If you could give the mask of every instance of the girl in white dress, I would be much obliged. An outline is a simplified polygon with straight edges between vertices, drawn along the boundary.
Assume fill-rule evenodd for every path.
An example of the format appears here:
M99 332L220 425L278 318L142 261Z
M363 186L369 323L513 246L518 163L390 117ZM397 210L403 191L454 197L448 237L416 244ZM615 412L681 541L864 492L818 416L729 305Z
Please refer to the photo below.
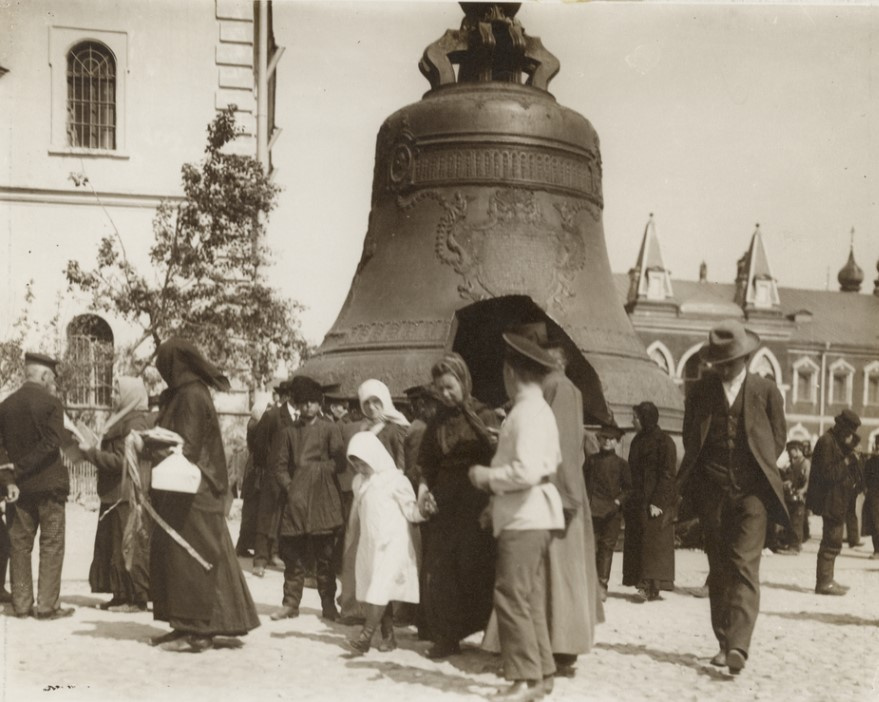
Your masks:
M415 494L410 482L396 466L393 459L373 432L366 431L353 435L347 450L348 460L357 473L352 486L354 494L350 523L358 522L360 531L356 555L356 599L365 605L366 621L359 635L349 641L350 648L357 653L366 653L369 649L373 635L380 624L382 640L377 648L382 652L396 649L391 601L419 603L419 592L413 524L424 520L418 508Z

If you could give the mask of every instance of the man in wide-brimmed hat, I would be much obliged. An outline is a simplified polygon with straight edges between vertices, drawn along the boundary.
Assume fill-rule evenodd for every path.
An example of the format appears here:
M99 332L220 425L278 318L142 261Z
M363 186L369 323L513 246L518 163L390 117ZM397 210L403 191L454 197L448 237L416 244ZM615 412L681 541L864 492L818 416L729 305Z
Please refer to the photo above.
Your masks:
M821 516L823 521L823 532L817 559L815 593L825 595L844 595L848 589L834 580L835 560L841 550L846 513L849 503L861 480L860 467L855 449L858 442L857 434L861 421L857 414L850 409L845 409L835 417L835 424L817 440L811 459L811 469L806 505L814 513Z
M563 460L554 475L549 478L561 496L565 519L565 530L554 537L549 546L547 598L548 628L558 676L573 677L578 656L589 652L593 646L595 626L604 620L601 585L596 567L595 540L592 515L583 474L584 455L583 410L583 397L579 389L566 375L567 354L558 337L550 334L545 320L516 326L510 331L533 342L553 358L556 365L542 380L543 397L551 408L557 424Z
M552 356L535 343L523 337L507 333L502 336L506 346L503 373L507 394L515 403L500 432L497 448L490 467L477 465L470 468L469 477L474 486L491 494L490 513L498 552L494 593L494 607L504 675L513 684L496 698L520 702L541 698L551 689L556 670L547 622L546 565L552 531L563 529L565 525L561 496L551 480L562 460L558 429L552 410L543 396L542 380L557 366Z
M731 674L737 674L744 668L759 607L759 568L768 520L784 525L789 524L781 478L776 463L786 444L786 428L783 400L775 383L747 370L749 358L759 346L759 337L734 319L720 323L710 331L708 341L700 351L700 358L712 369L696 382L686 396L683 437L685 453L676 484L699 515L705 536L705 548L709 562L708 581L712 626L720 648L711 663L728 667Z

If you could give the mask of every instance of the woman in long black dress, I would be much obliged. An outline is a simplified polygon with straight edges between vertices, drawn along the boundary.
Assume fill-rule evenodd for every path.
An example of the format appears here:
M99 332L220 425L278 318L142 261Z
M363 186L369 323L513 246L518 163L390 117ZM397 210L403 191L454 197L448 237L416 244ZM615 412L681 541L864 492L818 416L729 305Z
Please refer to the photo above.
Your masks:
M468 477L469 468L476 464L487 465L493 457L498 419L493 411L471 396L472 382L469 370L461 355L449 353L432 368L434 386L443 403L425 431L419 454L419 464L422 469L422 483L419 488L419 502L423 512L434 512L423 528L423 562L425 591L422 596L428 634L435 643L427 655L432 658L441 658L459 652L459 641L471 634L484 629L491 614L494 583L496 550L491 531L480 527L479 518L488 503L488 494L473 487Z
M156 365L168 387L162 394L157 424L184 437L183 455L200 469L201 481L195 494L152 490L153 503L157 512L213 567L208 571L158 526L153 533L150 568L154 619L169 622L173 631L152 641L167 650L199 652L211 647L214 635L239 636L260 625L256 611L237 559L225 519L225 501L229 487L227 469L218 420L209 389L228 391L230 382L191 343L179 338L171 338L159 347Z
M672 438L658 426L659 413L653 402L645 401L633 408L633 422L637 433L631 444L628 457L632 481L632 491L624 510L625 529L623 563L623 585L637 587L641 599L653 601L660 598L659 590L672 590L675 571L674 538L674 523L661 518L663 513L672 507L676 466L676 448Z
M89 574L91 591L97 593L112 593L111 599L98 606L102 609L125 612L145 611L149 599L148 540L138 533L132 536L131 570L126 569L123 547L131 507L123 487L125 481L125 439L131 431L143 431L152 424L148 411L148 394L142 379L134 377L119 377L113 387L114 412L105 423L99 446L81 447L91 463L97 467L97 491L101 503L95 539L94 555Z

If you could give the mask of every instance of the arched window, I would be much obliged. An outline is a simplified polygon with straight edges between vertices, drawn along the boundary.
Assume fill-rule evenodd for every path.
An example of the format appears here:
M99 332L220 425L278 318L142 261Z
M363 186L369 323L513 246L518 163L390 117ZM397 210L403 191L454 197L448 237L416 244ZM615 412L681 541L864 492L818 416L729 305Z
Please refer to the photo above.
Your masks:
M675 370L675 366L672 355L666 346L661 342L657 340L652 343L647 349L648 356L666 373L674 378Z
M67 129L69 146L93 149L116 150L116 61L111 51L105 45L92 41L76 44L67 55Z
M820 373L820 368L811 358L804 356L798 359L793 365L794 374L793 383L793 401L797 402L813 404L817 402L818 392L818 377Z
M852 399L854 368L844 360L840 358L832 364L829 369L829 404L840 404L850 406L852 405Z
M112 330L104 319L96 315L86 314L75 317L67 327L67 340L66 365L70 373L65 389L67 402L72 405L94 407L110 407L112 402L114 342Z
M772 352L768 348L764 347L758 350L753 356L749 365L750 371L779 384L782 380L781 376L780 365Z

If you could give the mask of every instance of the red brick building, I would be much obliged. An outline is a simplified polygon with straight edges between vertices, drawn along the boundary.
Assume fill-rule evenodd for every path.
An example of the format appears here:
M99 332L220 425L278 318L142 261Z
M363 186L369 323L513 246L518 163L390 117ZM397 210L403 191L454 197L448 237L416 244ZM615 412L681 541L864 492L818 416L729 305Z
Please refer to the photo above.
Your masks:
M774 277L758 225L744 255L738 260L736 280L729 283L708 282L704 263L698 281L673 280L666 268L652 215L645 229L637 264L625 275L616 275L617 291L652 359L679 384L683 392L702 373L697 352L711 327L722 319L737 318L760 336L762 344L750 361L750 370L775 379L784 397L790 438L808 439L812 442L833 423L833 417L845 407L850 407L862 417L861 447L867 449L879 432L879 278L872 291L860 292L865 275L854 260L853 249L838 276L840 290L812 290L782 287Z

